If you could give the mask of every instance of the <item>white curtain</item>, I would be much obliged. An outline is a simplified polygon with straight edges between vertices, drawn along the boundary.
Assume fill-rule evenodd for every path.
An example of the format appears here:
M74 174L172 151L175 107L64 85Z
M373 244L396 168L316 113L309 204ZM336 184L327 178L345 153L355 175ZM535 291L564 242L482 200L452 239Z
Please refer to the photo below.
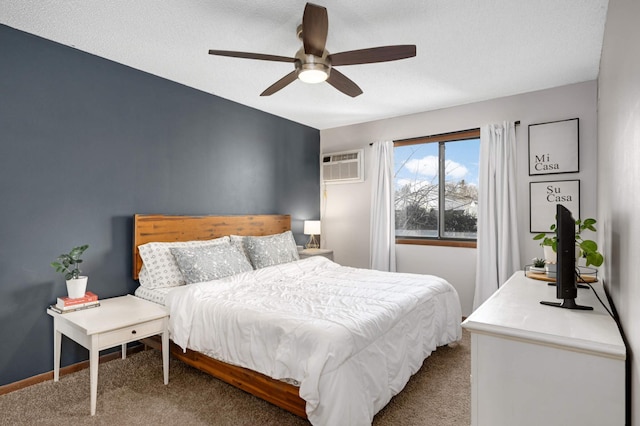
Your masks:
M381 141L372 144L373 157L372 162L372 184L370 234L371 245L370 256L370 268L378 270L396 272L395 242L395 217L394 194L394 181L393 177L394 167L393 151L394 145L392 141Z
M516 190L516 143L514 123L505 122L501 124L489 124L481 127L479 191L478 198L478 221L476 283L474 301L474 310L493 294L519 267L520 258L517 219Z

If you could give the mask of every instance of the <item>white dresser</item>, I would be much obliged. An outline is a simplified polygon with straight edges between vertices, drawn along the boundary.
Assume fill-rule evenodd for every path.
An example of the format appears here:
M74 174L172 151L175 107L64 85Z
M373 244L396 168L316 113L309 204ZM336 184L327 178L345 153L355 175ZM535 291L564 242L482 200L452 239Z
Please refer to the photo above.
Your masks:
M472 426L518 426L625 425L625 346L616 324L596 298L591 289L579 289L576 303L593 307L594 311L576 311L541 305L540 300L556 301L556 289L545 282L527 278L519 270L496 293L467 318L462 325L471 332ZM594 287L603 301L607 303L601 283L593 283Z

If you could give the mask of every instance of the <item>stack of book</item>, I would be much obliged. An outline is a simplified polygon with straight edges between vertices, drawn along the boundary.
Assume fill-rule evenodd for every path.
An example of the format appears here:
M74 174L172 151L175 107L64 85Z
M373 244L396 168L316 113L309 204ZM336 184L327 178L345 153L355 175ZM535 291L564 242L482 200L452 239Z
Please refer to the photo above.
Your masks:
M86 309L92 308L100 306L99 300L97 295L92 292L87 291L84 296L80 298L58 297L56 305L50 305L50 309L58 313L66 313Z

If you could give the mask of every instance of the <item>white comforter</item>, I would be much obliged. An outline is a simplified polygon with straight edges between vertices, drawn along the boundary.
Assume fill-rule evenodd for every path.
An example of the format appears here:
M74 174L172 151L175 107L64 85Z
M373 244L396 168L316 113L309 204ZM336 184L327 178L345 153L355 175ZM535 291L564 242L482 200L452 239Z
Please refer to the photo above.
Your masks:
M423 361L435 348L461 339L461 308L456 290L443 279L433 276L382 272L341 266L317 255L307 259L248 272L220 280L183 286L169 293L166 303L170 310L170 333L175 343L223 361L257 371L276 379L293 379L300 384L300 397L305 400L308 419L314 425L370 425L374 415L388 403L392 396L401 391L409 379L421 366Z

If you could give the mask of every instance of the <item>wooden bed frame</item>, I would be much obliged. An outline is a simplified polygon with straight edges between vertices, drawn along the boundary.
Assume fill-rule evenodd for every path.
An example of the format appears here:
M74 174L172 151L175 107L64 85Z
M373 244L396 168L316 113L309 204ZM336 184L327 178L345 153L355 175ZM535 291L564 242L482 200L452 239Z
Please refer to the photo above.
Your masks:
M134 215L133 253L133 278L137 279L142 263L137 246L150 242L166 242L200 240L206 240L228 235L257 236L275 234L290 230L291 224L290 216L286 215L220 216L180 216L158 215ZM299 395L299 388L251 370L222 362L192 350L184 351L174 343L170 342L170 352L172 356L196 368L303 418L307 418L305 409L306 403ZM149 338L142 341L153 348L161 348L160 339Z

